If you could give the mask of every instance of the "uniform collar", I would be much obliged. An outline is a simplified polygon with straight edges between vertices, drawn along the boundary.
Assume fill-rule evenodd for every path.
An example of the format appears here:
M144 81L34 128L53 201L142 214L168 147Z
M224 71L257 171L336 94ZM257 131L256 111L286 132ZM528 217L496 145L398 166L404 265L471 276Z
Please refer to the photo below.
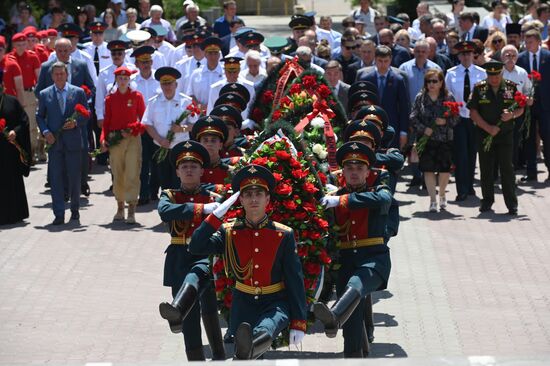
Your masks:
M361 192L365 192L367 189L368 188L366 182L365 184L355 189L352 189L350 186L346 185L346 187L345 187L348 192L357 192L357 193Z
M202 191L202 186L200 183L195 189L191 190L186 190L182 188L184 187L180 187L180 192L181 190L182 194L189 195L195 195Z
M244 223L247 228L256 229L261 229L265 227L268 224L269 220L267 213L261 221L256 224L251 223L248 219L244 218Z

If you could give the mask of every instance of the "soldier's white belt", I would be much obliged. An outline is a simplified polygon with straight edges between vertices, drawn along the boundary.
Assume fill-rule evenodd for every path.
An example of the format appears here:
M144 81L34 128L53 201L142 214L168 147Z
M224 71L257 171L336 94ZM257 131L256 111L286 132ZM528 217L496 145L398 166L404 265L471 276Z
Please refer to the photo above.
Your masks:
M190 243L191 239L189 236L188 238L182 237L172 237L171 240L171 244L186 245L187 245Z
M257 287L246 285L240 282L236 282L236 289L244 293L255 295L263 295L272 294L280 291L286 288L283 282L276 283L268 286L261 287Z
M351 249L363 247L373 246L377 245L384 244L384 238L382 237L376 237L372 238L362 239L344 242L338 242L337 247L340 249Z

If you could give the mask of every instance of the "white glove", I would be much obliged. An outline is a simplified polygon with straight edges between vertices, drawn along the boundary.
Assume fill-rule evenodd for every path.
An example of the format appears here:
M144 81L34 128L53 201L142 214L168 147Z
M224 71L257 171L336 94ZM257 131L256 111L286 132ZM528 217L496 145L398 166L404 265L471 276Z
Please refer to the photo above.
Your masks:
M338 187L332 184L328 183L327 183L325 187L326 187L327 192L331 192L339 190L338 189Z
M290 330L289 339L289 344L292 345L296 345L300 344L305 336L305 334L304 332L299 330L292 329Z
M207 214L211 214L214 210L220 206L220 203L216 202L214 202L212 203L204 204L203 209L203 213L209 215Z
M323 198L322 196L320 203L326 208L330 208L337 207L339 203L340 199L340 197L338 196L324 196Z
M231 196L212 212L218 219L221 219L226 214L229 209L237 200L240 194L240 191L235 193Z
M249 129L253 130L257 128L258 126L253 120L249 119L245 119L242 123L241 130Z

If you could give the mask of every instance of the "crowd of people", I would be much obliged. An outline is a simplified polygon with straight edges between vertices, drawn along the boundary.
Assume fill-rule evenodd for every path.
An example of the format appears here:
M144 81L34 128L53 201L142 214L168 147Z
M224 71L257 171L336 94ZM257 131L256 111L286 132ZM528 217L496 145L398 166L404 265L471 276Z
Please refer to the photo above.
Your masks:
M11 8L10 21L0 23L0 70L2 85L0 105L0 163L7 176L0 183L4 203L0 211L0 225L18 222L29 216L23 177L29 174L35 164L48 162L45 184L51 191L54 225L65 224L66 202L70 202L70 220L79 221L80 195L89 196L88 174L94 163L111 168L114 220L136 224L136 207L158 201L159 218L170 225L171 243L166 252L164 285L172 287L173 302L161 304L160 311L174 333L183 332L188 360L204 360L200 335L200 309L214 359L225 359L208 254L225 254L229 270L237 280L228 336L235 337L237 359L260 358L281 330L290 325L290 343L298 344L305 334L307 317L302 275L292 229L269 219L265 214L277 176L259 164L234 169L265 123L254 116L253 104L267 82L285 63L296 62L301 69L322 74L349 122L340 135L335 158L342 170L333 176L320 203L327 210L335 210L337 227L350 226L339 238L342 265L337 301L331 309L321 302L314 304L314 315L324 323L327 336L334 337L339 327L344 327L345 357L362 357L366 351L360 337L374 338L363 315L369 293L385 288L390 269L387 241L397 233L398 205L393 195L405 158L413 176L408 185L424 185L430 197L428 211L448 210L446 190L454 173L458 204L475 194L474 179L478 157L481 180L481 212L492 210L495 183L499 177L509 215L518 215L515 171L525 170L522 182L536 181L541 142L545 165L550 172L550 58L548 32L550 5L534 0L529 2L526 16L513 23L505 1L492 1L490 13L483 18L465 8L463 0L453 0L451 14L434 13L426 2L418 3L415 20L403 13L391 17L376 10L370 0L365 0L342 21L342 33L336 30L331 17L311 12L290 17L288 38L265 35L250 27L237 14L236 1L224 1L222 16L209 24L193 1L183 0L182 17L172 22L163 18L163 7L140 0L138 9L127 7L124 0L111 0L99 16L94 5L79 6L71 16L57 0L49 0L47 13L38 21L24 0ZM245 218L230 225L221 221L236 201L243 206ZM230 181L233 195L223 202ZM260 247L254 237L267 236ZM268 249L267 257L254 254Z

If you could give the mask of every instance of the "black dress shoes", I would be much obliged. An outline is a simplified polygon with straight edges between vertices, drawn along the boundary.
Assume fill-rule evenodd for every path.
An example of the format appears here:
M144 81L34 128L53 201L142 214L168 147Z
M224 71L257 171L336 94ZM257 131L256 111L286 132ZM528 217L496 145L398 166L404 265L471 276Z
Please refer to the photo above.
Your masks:
M138 206L143 206L149 203L150 201L150 199L146 198L139 198L137 205Z
M480 213L481 212L485 212L490 211L493 203L491 202L483 201L483 199L479 208Z
M537 179L536 175L528 175L526 176L525 176L521 178L520 179L521 182L527 182L536 181Z
M456 202L461 202L466 200L468 195L466 194L460 194L456 196L455 201Z
M90 188L88 184L89 183L84 183L81 187L81 194L87 197L91 196L90 195Z
M60 225L64 224L64 218L62 217L55 217L54 221L53 219L52 225Z
M80 217L79 212L80 211L71 211L71 215L70 220L79 220Z
M517 216L518 214L518 209L516 208L511 208L513 209L509 209L508 214L512 216Z

